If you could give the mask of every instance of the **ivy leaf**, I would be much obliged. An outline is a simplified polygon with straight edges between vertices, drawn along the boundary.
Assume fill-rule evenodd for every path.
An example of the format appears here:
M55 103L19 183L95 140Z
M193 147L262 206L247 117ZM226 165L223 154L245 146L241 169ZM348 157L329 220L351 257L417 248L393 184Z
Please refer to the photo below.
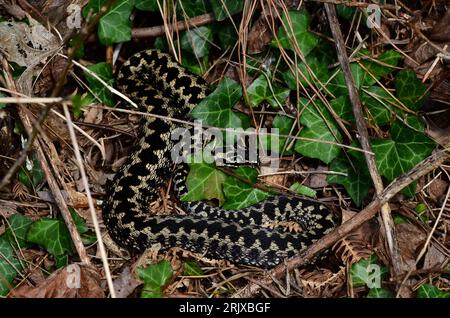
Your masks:
M110 107L114 106L115 102L114 96L102 83L92 76L86 72L84 72L85 77L89 84L91 90L95 95L97 97L105 104ZM102 62L86 67L104 81L109 85L112 86L114 81L113 80L113 76L111 67L107 63Z
M224 51L228 48L233 47L236 43L238 39L238 35L234 26L230 23L229 23L225 25L214 24L213 26L214 34L218 37L220 46Z
M418 163L431 153L435 147L435 143L423 134L415 131L395 121L391 127L391 139L376 139L372 141L372 147L380 174L390 181L412 169ZM401 191L406 195L412 197L415 193L415 182Z
M331 116L326 109L320 102L316 101L316 104L319 110L318 112L313 104L308 102L306 98L301 98L300 102L300 106L303 110L300 121L305 127L298 136L306 138L315 139L318 141L297 140L295 144L295 150L305 156L319 159L326 163L330 163L334 158L338 156L340 152L340 146L320 142L321 140L325 141L338 142L342 142L342 137ZM324 118L320 115L322 114Z
M450 292L448 292L442 291L435 286L430 284L423 284L418 288L417 293L417 298L450 298Z
M306 60L306 64L303 62L298 63L296 68L294 65L294 73L290 68L282 74L283 79L290 89L295 90L299 90L299 81L304 87L308 87L311 83L316 85L320 82L326 82L329 77L329 73L327 64L319 60L316 56L309 55L305 58ZM307 65L309 67L311 72L316 76L314 78L308 71Z
M205 14L211 11L210 5L210 1L202 0L179 0L178 2L177 0L177 4L176 11L177 9L177 14L180 18L185 19L190 16L190 18Z
M186 182L188 192L180 198L183 201L193 201L217 199L221 206L225 201L225 199L222 190L222 185L228 177L224 173L216 169L213 165L202 163L193 163L189 165L190 169Z
M29 188L38 186L43 180L44 178L44 173L42 169L39 161L34 154L33 156L32 154L31 167L27 162L26 169L22 167L20 171L19 172L18 177L20 182Z
M343 185L347 192L358 207L362 205L364 199L367 195L372 184L369 172L364 158L362 154L355 151L348 151L349 158L342 155L334 159L331 163L329 168L332 171L345 173L348 176L336 175L328 175L326 180L330 183L340 184ZM352 162L348 162L350 158Z
M9 225L2 237L8 241L12 246L21 248L28 247L29 245L26 240L26 236L30 227L30 225L34 222L26 216L19 214L12 214L8 219L8 223Z
M68 230L66 226L63 221L52 219L46 218L42 218L31 225L27 234L27 241L33 243L37 244L43 247L50 253L55 256L59 256L67 253L71 254L73 250L71 238Z
M348 96L340 96L337 98L333 99L330 101L330 105L334 110L339 117L345 120L352 122L355 122L351 104L349 99Z
M376 78L372 78L368 73L363 84L369 86L375 84L377 80L390 74L395 68L403 56L395 50L388 50L379 55L377 59L371 59L363 60L362 63L367 70L370 73ZM364 53L368 54L368 50L365 50L359 54Z
M201 276L204 274L200 266L197 261L193 260L188 260L183 263L183 275L186 276Z
M251 106L257 106L264 101L267 101L271 106L275 108L279 108L279 105L283 105L290 92L289 89L278 86L273 85L271 90L268 82L266 76L263 74L256 78L252 83L247 89L248 99Z
M394 296L391 291L387 290L383 288L374 288L370 289L368 294L367 297L368 298L393 298Z
M204 56L203 58L197 58L192 54L191 54L187 52L183 54L181 62L182 66L183 66L193 73L200 76L205 73L208 68L208 56Z
M428 96L429 94L427 91L426 87L421 81L417 79L415 71L409 70L401 70L397 75L395 79L396 95L398 98L405 106L414 111L418 110Z
M342 70L339 68L337 74L330 82L327 87L331 93L335 96L348 96L348 90ZM350 66L351 72L354 80L355 86L358 90L361 87L367 75L367 73L363 70L361 66L356 63L351 63Z
M21 270L22 268L21 262L15 257L14 251L12 247L8 241L2 237L0 237L0 296L5 296L13 286L11 284L18 274L17 270Z
M227 199L225 205L224 203L223 208L231 210L238 210L250 206L263 200L270 196L270 194L259 189L253 187L239 180L234 177L228 177L223 186L223 191ZM258 173L255 169L243 166L236 169L235 173L247 179L253 183L256 183Z
M394 102L393 98L382 88L378 86L372 86L367 89L361 92L361 101L367 108L371 116L366 116L371 119L373 119L379 125L385 125L390 123L391 112L390 111Z
M278 42L273 39L272 45L276 47L279 45L284 48L295 50L296 42L305 57L319 44L319 39L315 35L308 31L308 29L310 22L310 18L309 13L305 10L301 11L289 11L288 13L289 19L284 12L282 19L282 23L277 33Z
M370 288L380 288L381 283L383 276L389 271L385 266L381 266L377 264L378 259L375 255L371 255L368 259L362 259L356 263L351 266L350 275L351 275L352 283L354 287L364 286L365 285Z
M162 289L168 282L173 275L173 271L171 266L169 262L165 260L155 263L145 268L137 268L136 272L139 278L144 281L144 285L143 290L141 294L141 298L159 298L163 296Z
M159 11L158 2L159 1L161 6L162 6L162 2L161 0L135 0L135 6L138 10L147 11Z
M130 17L134 4L134 0L116 0L107 13L100 19L98 29L98 34L100 42L104 45L111 45L115 43L125 42L131 40L131 24Z
M194 54L195 58L201 58L208 55L212 40L212 32L210 27L206 26L201 26L203 27L193 28L184 32L181 36L181 48L186 51Z
M211 2L211 6L214 14L217 21L222 21L228 18L232 15L239 12L243 9L244 0L212 0Z
M291 131L292 126L295 120L291 118L286 116L280 115L276 115L273 120L272 125L273 127L278 129L280 135L289 135ZM287 142L292 140L285 137L280 137L279 140L279 149L276 151L281 154ZM288 155L293 153L293 150L291 146L288 150L288 147L284 152L284 154Z
M242 96L242 89L239 83L229 78L225 78L218 86L216 90L198 104L191 113L193 118L202 120L204 124L216 127L229 128L239 128L244 126L240 116L235 113L231 109L239 100Z
M291 185L290 190L295 192L301 195L303 195L314 198L316 197L317 191L314 190L297 182L295 182L295 183Z

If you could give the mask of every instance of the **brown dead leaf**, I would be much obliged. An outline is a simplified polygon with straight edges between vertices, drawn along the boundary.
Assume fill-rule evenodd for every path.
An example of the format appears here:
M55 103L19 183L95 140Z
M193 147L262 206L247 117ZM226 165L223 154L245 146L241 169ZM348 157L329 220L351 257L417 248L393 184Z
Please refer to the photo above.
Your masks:
M270 42L273 38L273 34L267 22L267 16L261 15L255 22L249 32L248 37L248 54L254 54L261 53Z
M428 188L428 192L432 200L436 201L434 202L439 202L443 197L449 185L447 184L449 183L444 180L440 179L436 179L430 184Z
M445 42L443 41L450 41L450 7L449 7L446 12L443 16L436 24L432 29L430 32L430 39L432 40Z
M326 174L316 173L312 173L305 184L306 185L313 188L323 188L329 185L327 181L326 182L327 176ZM316 168L318 169L310 169L307 171L311 172L315 172L317 171L319 172L328 171L328 167L321 165Z
M370 222L363 223L363 225L351 232L341 240L336 243L332 248L337 257L341 259L345 263L350 265L355 263L361 259L366 258L373 254L374 241L378 234L379 228ZM342 222L344 222L357 213L345 210L344 210L342 212Z
M56 56L43 68L41 75L37 81L34 87L34 93L38 96L45 96L45 93L53 87L58 80L64 68L66 67L67 61L64 57Z
M426 238L426 233L416 226L412 224L408 223L402 223L395 226L396 228L398 244L398 248L401 256L403 260L404 270L407 271L412 270L416 270L415 261L422 246Z
M425 255L423 267L423 269L427 269L431 268L442 267L448 259L448 258L442 251L442 250L437 247L435 243L431 242L429 246Z
M10 292L9 296L15 298L105 298L104 290L100 287L101 277L95 268L78 264L71 264L56 271L44 281L40 283L35 287L31 287L26 285L22 285Z
M3 10L5 11L10 15L18 19L18 20L22 20L26 15L25 11L13 0L0 0L0 14Z
M322 297L336 297L336 293L343 289L345 285L345 267L340 267L339 271L335 273L327 269L319 269L312 272L308 272L304 270L300 271L296 269L295 274L296 279L299 286L303 286L304 297L309 297L313 298Z
M116 297L119 298L125 298L131 294L138 286L142 284L142 282L141 282L135 278L129 266L126 266L119 275L120 276L113 281L115 292L116 290Z

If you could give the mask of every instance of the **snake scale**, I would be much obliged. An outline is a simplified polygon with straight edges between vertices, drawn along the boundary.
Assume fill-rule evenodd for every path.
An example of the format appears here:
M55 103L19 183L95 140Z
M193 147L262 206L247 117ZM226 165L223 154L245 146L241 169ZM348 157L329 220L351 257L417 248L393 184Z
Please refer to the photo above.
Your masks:
M174 171L170 153L173 146L170 132L178 126L173 121L158 119L149 115L141 119L138 138L126 161L106 187L106 193L103 205L103 216L108 232L115 242L129 250L142 251L156 243L166 247L178 246L214 259L226 259L235 263L268 268L277 265L285 258L297 254L333 228L334 224L332 213L323 205L309 200L285 196L273 196L260 203L241 210L224 210L201 201L195 202L179 202L187 215L152 215L149 211L149 203L157 198L158 190L172 175L175 193L179 197L187 192L185 181L189 170L187 164L178 164ZM122 65L117 76L117 85L120 91L127 95L140 107L139 111L180 119L187 119L190 111L208 94L207 84L203 79L191 74L183 68L169 55L156 50L146 50L134 55ZM301 225L303 231L299 233L292 233L281 227L269 228L265 225L279 221L292 221Z

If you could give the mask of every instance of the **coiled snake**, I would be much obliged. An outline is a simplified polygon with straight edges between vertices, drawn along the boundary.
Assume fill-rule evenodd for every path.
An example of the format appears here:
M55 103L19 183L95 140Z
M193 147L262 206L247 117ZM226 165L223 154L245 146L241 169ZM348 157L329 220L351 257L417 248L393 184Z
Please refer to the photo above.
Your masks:
M169 247L178 246L194 252L204 253L208 257L218 259L226 259L235 263L251 265L267 268L277 265L285 258L297 253L331 230L334 225L332 213L322 205L315 202L294 197L280 196L270 197L265 201L247 208L235 211L226 210L200 202L180 202L187 215L172 215L166 216L152 215L148 211L150 202L156 199L158 188L173 175L174 189L178 197L188 192L184 183L188 172L187 164L179 164L173 174L170 152L173 146L170 132L178 126L174 122L147 116L141 122L138 139L125 163L112 180L106 186L106 194L103 206L103 218L110 235L116 243L128 249L141 251L156 243ZM136 54L123 64L117 77L118 88L140 106L140 111L181 119L187 118L189 113L207 94L207 85L202 79L189 73L175 62L171 56L155 50L148 50ZM271 230L264 225L279 221L293 221L299 223L304 230L299 233L292 233L280 227Z

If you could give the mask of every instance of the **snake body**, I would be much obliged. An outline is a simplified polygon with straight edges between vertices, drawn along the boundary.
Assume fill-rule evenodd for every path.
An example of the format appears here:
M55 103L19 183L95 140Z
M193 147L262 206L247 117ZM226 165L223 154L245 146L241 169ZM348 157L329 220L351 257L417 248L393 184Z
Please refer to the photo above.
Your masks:
M327 208L315 202L294 197L274 196L261 203L239 210L226 210L200 202L180 202L187 215L152 215L149 211L149 203L156 199L158 189L173 175L174 190L179 197L188 192L185 183L188 171L187 164L178 164L174 172L170 152L174 145L170 134L177 126L175 122L145 116L141 121L138 139L126 161L106 187L106 194L103 206L103 216L108 232L115 242L129 250L142 251L156 243L166 247L178 246L190 251L202 253L208 257L216 259L226 259L239 264L253 265L265 268L277 265L285 258L297 254L332 229L334 225L333 216ZM136 54L124 63L117 77L117 87L138 105L141 111L173 118L186 119L191 111L208 93L207 86L203 79L189 73L176 62L170 55L154 50L148 50ZM278 227L271 229L264 226L279 221L293 221L299 223L304 230L299 233L293 233Z

